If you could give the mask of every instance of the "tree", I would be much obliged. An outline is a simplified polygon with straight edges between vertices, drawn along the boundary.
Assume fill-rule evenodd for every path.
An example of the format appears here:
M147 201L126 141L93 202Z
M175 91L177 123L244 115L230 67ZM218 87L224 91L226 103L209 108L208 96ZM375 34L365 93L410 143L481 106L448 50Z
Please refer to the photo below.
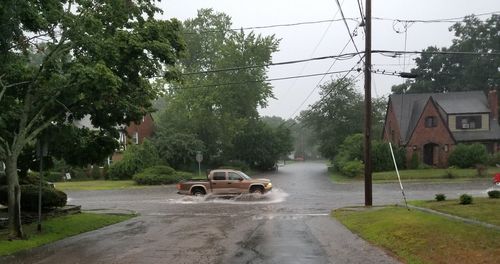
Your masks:
M231 158L229 154L235 134L241 133L249 120L258 118L257 108L266 106L268 98L272 97L272 88L270 84L265 82L266 76L266 67L254 67L270 63L272 53L278 49L278 41L272 36L263 36L252 33L238 32L231 30L231 18L225 14L215 12L210 9L200 9L196 18L186 20L183 25L187 45L186 56L182 59L179 67L183 75L182 81L168 87L166 96L167 104L163 120L168 121L168 125L178 132L194 135L203 142L206 152L205 157L207 161L219 161ZM220 69L249 66L250 67L232 71L216 71ZM210 73L200 73L198 72L216 70Z
M312 109L302 112L300 118L303 123L314 131L318 140L320 145L319 150L325 158L332 160L339 151L340 146L346 137L353 134L362 132L363 118L363 98L361 94L355 90L355 83L353 79L347 78L333 81L325 84L320 87L320 95L324 96L324 99ZM372 125L374 128L373 138L377 137L377 131L381 131L381 125L383 121L385 110L385 98L373 99Z
M27 1L5 0L0 5L0 56L2 60L0 67L0 101L2 108L0 115L0 160L5 160L9 194L8 204L10 237L23 237L20 216L20 191L17 170L18 157L28 145L32 144L43 131L52 125L62 125L89 116L93 126L102 131L116 132L117 126L138 120L151 109L151 102L159 92L150 85L148 78L158 77L162 73L169 78L173 78L168 69L173 65L184 48L180 35L180 24L177 20L159 21L153 16L160 11L151 0L134 1L90 0L67 0Z
M497 68L500 64L500 56L481 55L447 54L437 54L425 53L414 60L418 66L410 71L419 76L414 80L409 80L402 84L398 85L392 87L393 92L398 93L405 91L416 93L427 92L443 92L477 90L482 90L486 91L491 89L500 87L500 73ZM500 36L498 32L500 28L500 15L494 14L490 18L483 21L473 15L465 18L463 22L457 23L450 27L449 30L454 32L455 37L450 47L444 47L439 49L436 47L427 47L424 52L446 51L455 52L500 53Z

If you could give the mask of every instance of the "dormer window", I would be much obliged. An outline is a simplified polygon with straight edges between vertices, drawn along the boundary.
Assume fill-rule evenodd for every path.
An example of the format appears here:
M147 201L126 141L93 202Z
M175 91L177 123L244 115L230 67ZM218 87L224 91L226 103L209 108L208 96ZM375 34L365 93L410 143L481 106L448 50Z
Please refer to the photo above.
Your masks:
M456 129L478 129L482 127L482 121L481 116L477 115L479 116L457 116L456 123Z
M428 116L427 118L426 116L425 123L425 127L428 128L436 127L437 126L436 117L434 116Z

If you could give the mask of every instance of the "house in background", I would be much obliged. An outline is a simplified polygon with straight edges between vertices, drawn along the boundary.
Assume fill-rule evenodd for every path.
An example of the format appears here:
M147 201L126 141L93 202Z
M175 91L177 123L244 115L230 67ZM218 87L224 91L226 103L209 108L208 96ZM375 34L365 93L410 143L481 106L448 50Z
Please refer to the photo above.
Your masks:
M148 114L143 117L141 121L137 123L132 123L125 127L120 131L119 142L120 145L119 150L114 153L112 157L108 161L108 165L115 161L121 160L123 155L123 151L127 149L127 145L132 144L142 144L145 138L149 138L153 135L154 129L154 123L153 118L151 114Z
M405 147L407 163L409 164L413 156L417 156L418 162L437 167L447 167L449 155L457 144L462 143L468 144L475 143L480 143L485 145L488 152L495 153L500 151L500 127L498 121L498 99L496 90L492 90L486 95L481 91L438 93L404 94L394 94L389 97L383 133L383 140L392 144Z
M120 130L119 138L117 139L119 143L119 147L112 156L108 158L106 162L108 165L115 161L121 160L123 155L123 151L127 149L127 145L132 144L142 144L145 138L148 138L152 136L154 128L153 118L151 114L148 114L143 117L141 121L137 123L132 123L127 126L123 126ZM73 122L75 126L80 128L85 127L91 129L97 129L92 126L90 116L86 116L80 120L76 120Z

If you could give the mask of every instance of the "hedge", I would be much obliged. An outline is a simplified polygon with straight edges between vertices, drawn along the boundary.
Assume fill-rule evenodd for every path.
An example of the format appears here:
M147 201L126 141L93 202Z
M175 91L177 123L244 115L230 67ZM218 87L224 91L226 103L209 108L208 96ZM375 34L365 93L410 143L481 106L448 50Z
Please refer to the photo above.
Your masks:
M133 180L140 185L151 185L170 184L179 182L181 180L192 178L193 174L186 172L178 172L170 167L166 166L154 166L150 167L139 173L137 173L133 176Z
M54 188L46 186L42 186L42 208L46 208L61 207L66 205L67 199L67 195L63 192ZM24 211L36 211L38 208L38 202L39 186L35 185L21 185L21 209ZM0 186L0 204L7 205L8 203L8 186Z

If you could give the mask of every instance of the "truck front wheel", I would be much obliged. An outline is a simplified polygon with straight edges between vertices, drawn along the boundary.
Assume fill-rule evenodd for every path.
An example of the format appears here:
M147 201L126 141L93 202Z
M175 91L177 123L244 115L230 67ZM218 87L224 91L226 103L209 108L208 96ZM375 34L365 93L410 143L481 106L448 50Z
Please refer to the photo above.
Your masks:
M258 194L260 195L264 194L264 189L262 187L258 186L255 186L250 189L250 193Z
M201 196L206 194L205 190L201 188L194 188L192 191L192 195L197 196Z

